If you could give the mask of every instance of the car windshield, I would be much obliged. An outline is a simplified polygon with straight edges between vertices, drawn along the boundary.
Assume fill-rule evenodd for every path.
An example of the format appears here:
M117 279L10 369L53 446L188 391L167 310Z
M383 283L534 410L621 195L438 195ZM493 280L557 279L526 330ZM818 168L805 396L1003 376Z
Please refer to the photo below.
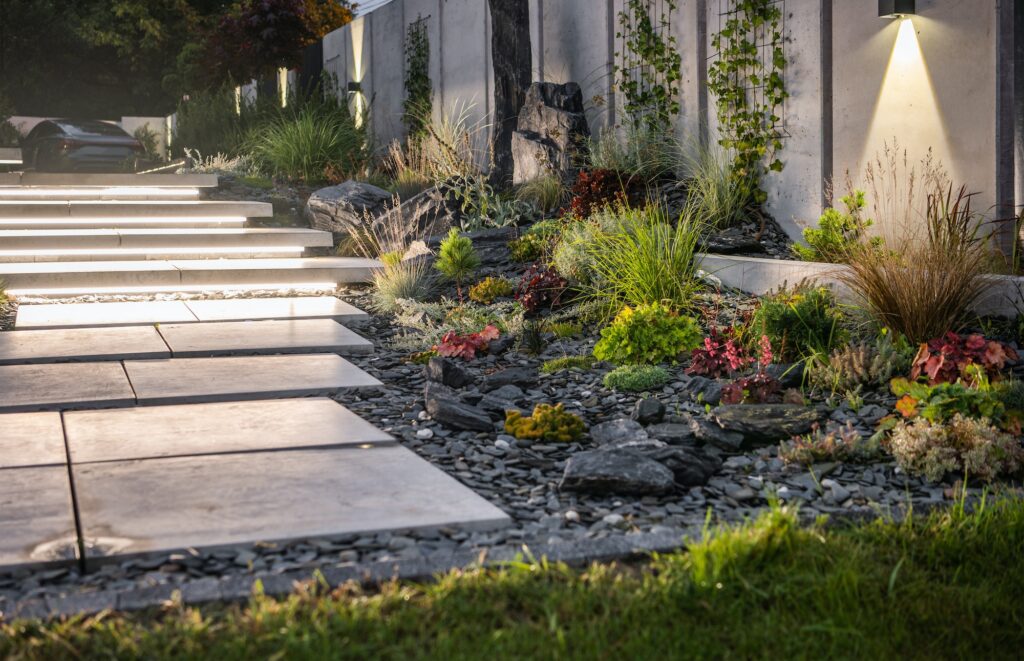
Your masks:
M104 122L92 120L62 120L57 122L68 135L74 135L78 136L93 135L126 137L128 135L118 126Z

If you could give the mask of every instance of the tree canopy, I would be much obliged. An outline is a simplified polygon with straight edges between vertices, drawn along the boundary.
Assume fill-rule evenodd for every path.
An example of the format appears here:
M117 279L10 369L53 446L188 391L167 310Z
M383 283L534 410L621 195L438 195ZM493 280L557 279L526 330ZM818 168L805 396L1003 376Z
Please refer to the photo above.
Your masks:
M117 117L124 115L157 115L171 112L182 94L267 74L277 67L295 67L301 63L302 49L351 20L351 5L343 0L63 0L0 0L0 96L6 95L18 114Z

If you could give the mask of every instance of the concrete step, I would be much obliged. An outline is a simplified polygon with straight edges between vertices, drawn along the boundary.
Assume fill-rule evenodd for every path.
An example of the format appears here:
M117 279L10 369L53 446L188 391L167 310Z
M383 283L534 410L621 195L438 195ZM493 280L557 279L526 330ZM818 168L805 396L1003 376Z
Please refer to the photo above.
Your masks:
M331 233L301 228L149 228L151 229L85 230L0 230L0 262L104 261L109 260L148 260L174 258L197 259L244 257L299 257L307 247L329 247L333 245Z
M333 296L307 296L299 297L213 299L176 301L149 301L60 304L23 304L18 307L15 328L19 330L53 329L193 323L215 321L255 321L277 319L329 319L342 323L364 322L369 318L366 313Z
M139 222L163 221L172 224L193 221L215 222L273 216L273 208L271 203L180 200L172 201L91 201L87 200L55 201L40 200L30 201L10 201L0 200L0 229L27 229L50 225L54 228L76 227L75 221L89 221L92 227L106 227L111 228L130 227Z
M0 278L11 296L52 296L117 293L215 291L265 289L290 289L321 290L332 289L342 283L360 283L370 281L373 270L381 267L380 261L361 258L324 257L318 258L176 260L0 263Z
M218 177L214 174L144 174L122 173L53 173L31 172L15 172L13 173L0 173L0 186L95 187L166 187L213 188L218 186Z
M0 200L15 201L69 201L73 200L94 201L148 201L198 200L200 193L198 188L192 187L77 187L29 186L0 186Z
M22 154L20 148L12 148L4 147L0 149L0 165L22 165ZM0 175L1 178L4 175Z

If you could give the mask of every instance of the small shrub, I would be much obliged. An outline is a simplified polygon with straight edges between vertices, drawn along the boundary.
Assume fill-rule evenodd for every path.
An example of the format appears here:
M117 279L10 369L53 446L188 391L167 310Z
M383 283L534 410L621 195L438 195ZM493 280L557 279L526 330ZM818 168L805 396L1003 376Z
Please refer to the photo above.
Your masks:
M998 422L1003 418L1004 406L995 392L989 387L974 388L959 382L953 383L946 382L930 385L898 377L891 382L891 391L899 398L895 408L904 418L911 419L919 417L936 424L941 424L956 415L972 418L984 418Z
M593 213L616 203L626 203L629 198L627 191L629 187L628 179L618 172L602 169L597 169L589 171L583 170L578 175L577 180L571 190L572 198L567 213L578 219L586 219Z
M812 433L781 443L779 449L779 457L787 463L808 465L828 461L866 463L879 459L881 454L880 444L871 438L865 439L853 427L848 421L845 428L832 428L824 433L817 424L813 427Z
M601 338L595 346L593 354L598 359L620 365L629 364L655 364L663 362L675 362L682 353L692 350L700 346L702 334L700 327L694 319L679 314L659 303L634 308L626 307L618 314L610 325L601 330Z
M857 249L866 243L869 249L880 249L884 240L879 237L868 238L866 232L873 224L872 220L863 218L863 212L866 205L864 191L857 190L841 199L846 208L845 213L832 207L827 208L818 221L818 228L807 228L803 230L803 237L808 246L794 244L793 249L799 259L812 262L845 263L851 251Z
M1008 379L995 384L993 387L996 396L1008 412L1016 412L1019 414L1024 414L1024 381L1016 379ZM0 289L0 303L3 299L2 289ZM2 288L2 283L0 283L0 288Z
M444 335L440 344L434 347L434 351L440 356L461 358L468 361L474 359L477 352L486 350L490 342L497 339L500 335L499 331L494 325L488 325L481 331L465 335L459 335L454 331L450 331Z
M506 279L502 278L487 277L469 289L469 297L472 301L483 304L491 304L498 298L511 296L514 292L514 288L512 283Z
M730 375L747 367L755 360L750 356L736 336L735 329L730 328L723 332L719 332L718 328L712 328L710 334L704 338L703 345L693 351L690 366L686 369L687 374L704 376L715 379Z
M886 332L880 335L875 341L852 343L833 351L826 360L815 360L810 362L808 376L812 386L835 393L853 392L866 387L886 386L894 376L905 374L909 371L911 363L910 348L903 342L894 342L891 333Z
M425 260L413 259L404 261L392 261L373 274L372 279L373 288L372 297L375 310L382 312L394 312L399 309L401 300L424 300L433 295L437 283Z
M566 189L561 179L553 174L545 174L522 184L516 192L516 199L521 202L529 204L545 213L556 210L562 202L566 194Z
M350 177L365 169L369 159L365 124L360 125L344 108L333 108L303 107L295 117L284 116L252 131L246 142L248 150L267 172L294 180L309 182L324 181L329 170L336 177Z
M846 333L840 326L842 316L831 290L825 287L800 286L790 292L784 290L767 296L753 314L750 325L753 332L758 336L767 336L783 361L793 362L812 354L826 355L846 340Z
M550 374L570 369L577 369L586 370L591 368L598 362L591 356L566 356L553 359L544 362L540 369L541 373Z
M927 376L929 383L955 382L962 378L969 381L968 368L973 365L983 368L989 379L996 380L1008 361L1018 360L1016 350L995 340L986 340L983 336L976 334L962 336L952 332L948 332L940 338L933 339L922 345L912 362L911 379Z
M510 255L514 262L535 262L544 259L551 247L551 241L548 239L539 235L528 233L516 238L509 242Z
M775 377L763 372L758 372L752 375L742 377L723 387L721 399L722 404L730 405L767 403L781 400L782 385Z
M669 220L664 209L655 205L637 209L625 207L615 209L607 230L595 233L585 247L592 272L588 295L616 305L637 305L667 302L679 311L689 309L693 304L693 296L702 286L697 276L698 265L697 252L704 226L701 221L685 214L674 223Z
M1024 450L1017 439L991 425L987 419L972 419L957 413L946 423L934 423L922 418L909 422L899 422L889 437L888 446L899 466L908 473L920 475L933 482L939 482L949 473L988 482L998 478L1018 475L1024 463Z
M546 404L536 404L531 417L523 417L520 411L512 410L506 412L505 431L518 439L541 440L556 442L571 442L579 440L586 431L586 427L580 417L564 410L564 405L560 403L554 406Z
M617 368L605 375L603 382L605 387L612 390L626 392L647 392L662 388L670 381L670 373L662 367L649 365L626 365Z
M567 286L567 282L560 275L556 269L540 264L534 264L525 273L517 289L515 298L528 313L534 313L542 309L555 307L561 303L561 298Z
M457 228L452 228L449 233L441 242L435 266L437 270L456 283L459 298L462 299L462 282L469 277L479 266L481 262L469 238L461 235Z
M601 234L614 230L619 221L613 209L607 208L593 214L588 220L573 222L566 227L552 254L552 263L560 273L575 283L583 285L593 285L595 280L594 260L591 255L590 248Z

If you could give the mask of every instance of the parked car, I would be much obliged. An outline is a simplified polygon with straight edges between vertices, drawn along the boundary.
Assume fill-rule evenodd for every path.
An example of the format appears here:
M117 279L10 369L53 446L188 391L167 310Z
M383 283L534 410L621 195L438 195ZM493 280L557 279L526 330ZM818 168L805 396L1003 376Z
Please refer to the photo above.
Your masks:
M146 150L141 142L116 125L96 120L53 119L43 121L36 125L21 142L24 167L46 172L65 172L78 171L113 172L136 171L146 159Z

